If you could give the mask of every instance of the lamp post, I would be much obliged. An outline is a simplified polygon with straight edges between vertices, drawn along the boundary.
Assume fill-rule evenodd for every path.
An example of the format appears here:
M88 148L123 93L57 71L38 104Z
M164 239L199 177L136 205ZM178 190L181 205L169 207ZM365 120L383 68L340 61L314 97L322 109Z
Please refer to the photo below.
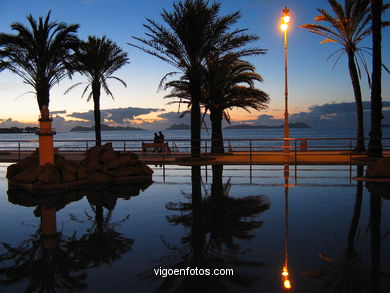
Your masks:
M283 14L281 18L281 24L280 28L284 33L284 65L285 87L285 101L284 124L284 153L287 154L290 152L289 143L289 130L288 115L289 117L288 108L288 72L287 67L288 69L287 62L288 51L287 48L287 36L288 24L290 20L289 9L285 6L282 11L283 11Z

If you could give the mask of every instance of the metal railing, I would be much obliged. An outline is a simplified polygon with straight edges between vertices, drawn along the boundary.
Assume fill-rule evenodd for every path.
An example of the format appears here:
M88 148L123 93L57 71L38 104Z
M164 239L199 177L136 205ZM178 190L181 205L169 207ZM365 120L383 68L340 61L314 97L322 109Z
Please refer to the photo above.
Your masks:
M365 155L365 153L356 153L353 148L356 138L292 138L288 139L290 143L288 154L285 150L283 138L236 139L235 139L223 139L223 146L225 153L237 155L243 155L248 156L250 163L254 160L256 156L261 156L274 155L278 153L281 155L287 155L292 158L297 163L306 156L315 153L321 156L330 156L341 155L348 156L350 161L357 156ZM142 142L152 142L154 140L136 139L130 140L102 140L102 144L110 142L116 151L129 152L133 152L150 156L163 155L161 156L183 155L191 153L191 139L183 139L165 140L171 148L171 152L160 152L147 151L145 154L142 149ZM17 153L19 160L23 154L30 153L38 147L38 140L0 140L0 153ZM95 140L54 140L54 146L59 153L85 152L95 145ZM200 152L207 155L211 153L212 139L200 139ZM382 147L384 151L390 151L390 138L382 138ZM368 140L366 138L366 146Z

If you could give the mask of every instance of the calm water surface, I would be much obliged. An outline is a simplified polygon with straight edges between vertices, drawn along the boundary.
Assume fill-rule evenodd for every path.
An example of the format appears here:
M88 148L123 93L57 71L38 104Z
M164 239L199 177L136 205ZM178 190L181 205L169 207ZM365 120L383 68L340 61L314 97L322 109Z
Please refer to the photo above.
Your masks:
M355 176L362 171L343 166L299 166L297 172L291 166L288 170L282 166L257 166L252 168L239 166L193 167L174 166L154 167L154 183L149 186L123 186L108 190L87 190L64 195L58 194L55 198L35 200L25 194L8 190L5 174L7 164L0 164L0 292L282 292L282 268L288 267L293 292L390 292L390 200L388 186L376 189L351 180L350 175ZM171 269L188 267L202 269L233 269L234 276L155 276L154 269Z

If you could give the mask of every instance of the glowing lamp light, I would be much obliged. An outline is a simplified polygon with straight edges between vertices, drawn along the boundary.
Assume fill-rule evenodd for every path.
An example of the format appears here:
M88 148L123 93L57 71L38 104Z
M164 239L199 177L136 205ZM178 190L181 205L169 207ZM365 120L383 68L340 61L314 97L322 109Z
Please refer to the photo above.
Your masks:
M290 16L289 15L285 15L282 19L283 19L283 22L287 24L290 20Z
M287 31L288 27L289 26L285 23L282 23L280 27L283 32Z

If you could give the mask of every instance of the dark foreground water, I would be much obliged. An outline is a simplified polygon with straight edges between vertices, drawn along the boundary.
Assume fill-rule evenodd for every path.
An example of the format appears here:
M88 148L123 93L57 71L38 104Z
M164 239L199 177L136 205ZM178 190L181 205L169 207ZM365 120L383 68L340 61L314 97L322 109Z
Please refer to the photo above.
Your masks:
M1 164L0 169L0 292L238 292L282 292L283 280L290 280L293 292L390 292L390 186L367 186L350 179L350 175L355 176L362 171L343 166L300 166L296 173L293 167L286 169L281 166L257 166L252 168L239 166L195 167L170 166L155 168L154 183L149 186L123 186L108 190L88 190L66 194L58 194L50 199L33 200L28 195L8 190L5 178L6 164ZM174 268L183 274L214 272L228 274L232 268L233 276L174 276ZM282 277L283 266L288 270L290 276ZM163 274L156 275L155 270Z

